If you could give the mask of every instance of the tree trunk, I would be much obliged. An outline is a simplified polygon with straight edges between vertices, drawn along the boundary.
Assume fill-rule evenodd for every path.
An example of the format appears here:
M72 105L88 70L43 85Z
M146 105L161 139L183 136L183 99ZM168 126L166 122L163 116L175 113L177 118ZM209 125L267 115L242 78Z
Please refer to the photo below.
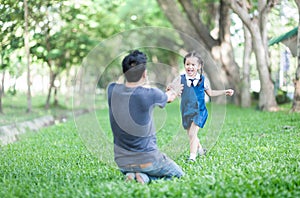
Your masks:
M58 87L54 86L54 101L53 105L56 107L58 106L58 97L57 93L58 91Z
M52 89L52 87L50 84L48 91L46 102L45 107L45 109L49 109L50 105L50 101Z
M300 112L300 4L299 0L295 0L296 3L298 8L299 18L298 30L297 39L297 57L298 65L296 71L294 82L295 89L294 93L294 97L293 101L292 110L294 112Z
M235 90L235 93L233 98L236 105L240 105L241 104L240 87L240 73L238 64L235 62L234 57L233 49L231 41L231 36L230 29L231 23L230 12L230 8L226 3L227 0L221 0L220 7L220 15L219 26L220 32L219 30L220 46L220 54L221 62L223 69L226 73L226 74L228 81L228 86L229 86Z
M5 70L3 70L2 75L0 90L0 114L3 114L3 108L2 99L4 96L4 90L5 92L4 88L5 74ZM3 60L1 56L2 61L1 59L1 65L3 62Z
M243 67L242 81L241 92L241 107L249 107L251 106L251 102L250 83L250 70L251 68L250 63L252 48L252 42L251 35L249 31L245 25L244 27L244 35L245 41L244 48Z
M32 111L31 96L31 87L30 70L30 57L29 44L29 40L28 23L28 11L27 0L24 0L24 17L25 21L24 36L24 43L25 51L27 62L27 108L26 112L29 113Z
M68 105L69 105L69 101L71 96L71 92L72 94L71 89L69 92L69 88L70 88L72 84L71 85L72 79L71 79L72 77L70 73L70 69L71 71L72 67L68 67L66 71L66 82L65 80L66 93L64 94L65 98L64 101L65 99L65 104Z
M260 83L261 87L259 97L259 101L258 108L261 110L271 111L275 111L279 109L278 108L277 103L275 99L274 86L273 82L271 78L269 70L265 52L262 41L261 37L257 34L254 32L258 32L254 29L252 33L254 52L256 56L257 67L259 74Z
M1 86L2 91L1 95L4 96L5 96L5 87L4 89L5 85L4 86L5 82L5 75L6 73L4 69L2 73L2 78L1 83L2 81Z
M263 46L265 51L266 57L265 57L269 72L271 72L271 67L269 55L268 42L268 32L266 23L267 25L268 23L268 14L272 5L274 0L270 0L266 2L265 0L258 0L258 11L260 16L258 20L261 38L262 38Z
M3 80L2 81L0 88L0 114L3 114L3 108L2 103L3 91L4 91L3 88L3 84L2 86ZM2 79L4 78L4 74L2 77Z
M295 112L300 112L300 74L299 55L298 57L298 65L296 73L296 79L294 79L294 87L295 85L294 97L292 107L292 111ZM298 41L299 43L299 40Z
M2 101L2 94L0 97L0 114L3 114L3 110ZM2 93L2 90L0 90L0 93ZM1 89L1 88L0 87L0 89Z
M246 2L245 0L238 2L234 0L230 0L230 5L233 10L240 18L247 27L251 34L252 39L253 43L253 49L255 54L257 67L259 75L260 82L261 88L259 96L259 102L258 106L259 110L274 111L278 110L278 106L276 100L275 101L274 85L270 74L268 60L269 60L268 55L266 43L264 35L266 34L265 30L261 29L261 21L265 21L268 13L265 10L268 10L271 5L271 1L258 1L258 7L264 9L264 11L259 13L257 17L252 18L248 12L245 8Z
M59 103L58 97L58 93L60 85L60 82L58 85L54 83L55 81L53 83L54 87L53 85L54 91L54 100L53 105L56 107L58 107ZM55 79L57 78L58 74L55 74L56 78ZM58 80L61 82L61 79Z
M55 76L52 67L53 63L53 60L49 59L47 59L47 64L49 68L49 85L47 97L45 107L45 109L48 109L50 106L50 102L52 90L53 86L54 88L54 84ZM46 31L46 40L45 38L47 52L49 53L51 51L50 40L50 30L49 23L50 23L48 20ZM46 14L48 15L47 11Z
M54 82L57 75L58 74L55 74L51 69L50 72L50 83L47 96L45 107L45 109L49 109L50 105L50 102L52 90L54 87Z

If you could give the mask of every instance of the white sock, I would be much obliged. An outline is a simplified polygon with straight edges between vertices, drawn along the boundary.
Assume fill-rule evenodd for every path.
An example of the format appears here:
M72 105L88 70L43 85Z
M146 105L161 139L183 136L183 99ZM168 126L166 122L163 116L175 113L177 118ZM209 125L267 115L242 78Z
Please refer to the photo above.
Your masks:
M194 153L190 153L190 155L189 159L195 160L196 158L196 154Z

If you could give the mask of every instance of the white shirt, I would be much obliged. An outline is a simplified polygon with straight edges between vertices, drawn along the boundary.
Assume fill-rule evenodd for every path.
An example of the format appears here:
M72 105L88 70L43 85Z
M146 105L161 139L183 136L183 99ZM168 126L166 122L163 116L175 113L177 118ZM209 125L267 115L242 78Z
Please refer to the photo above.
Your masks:
M197 86L198 83L200 79L200 75L198 72L195 78L193 77L191 77L186 74L185 75L187 83L187 86L190 87L191 87L192 79L193 81L193 85L196 86ZM206 77L204 83L204 88L205 90L209 89L209 82L208 84Z
M197 86L198 83L200 79L200 75L198 72L195 78L193 77L188 76L186 73L185 77L186 75L187 86L190 87L191 87L191 84L193 80L193 85L196 86Z

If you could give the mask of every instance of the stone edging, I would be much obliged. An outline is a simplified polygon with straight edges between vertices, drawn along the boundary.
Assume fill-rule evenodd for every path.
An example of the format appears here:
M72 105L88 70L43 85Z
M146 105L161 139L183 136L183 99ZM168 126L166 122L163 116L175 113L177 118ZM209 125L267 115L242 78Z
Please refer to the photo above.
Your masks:
M3 126L0 127L0 145L6 145L14 142L18 140L18 136L25 133L27 131L36 131L41 128L44 127L52 125L55 123L55 120L53 116L51 115L47 115L49 116L44 116L33 120L9 125Z
M78 111L58 116L58 119L51 115L48 115L28 121L26 121L9 125L3 126L0 127L0 146L2 146L18 141L18 136L27 132L28 131L37 131L41 128L53 125L58 122L64 121L69 117L73 116L74 115L76 116L89 112L89 110L78 110Z

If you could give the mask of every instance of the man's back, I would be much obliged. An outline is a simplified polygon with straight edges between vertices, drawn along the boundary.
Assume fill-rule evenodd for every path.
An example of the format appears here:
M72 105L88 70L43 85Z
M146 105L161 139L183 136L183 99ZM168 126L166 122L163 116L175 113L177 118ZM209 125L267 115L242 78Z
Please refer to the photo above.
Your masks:
M156 142L155 129L152 116L152 112L155 105L162 107L164 107L167 101L167 96L160 90L153 88L145 88L140 86L133 88L127 87L123 84L111 83L108 88L108 98L110 118L111 127L114 135L115 153L115 158L118 165L122 164L123 165L132 160L142 162L148 161L154 158L156 158L159 152L157 148Z

